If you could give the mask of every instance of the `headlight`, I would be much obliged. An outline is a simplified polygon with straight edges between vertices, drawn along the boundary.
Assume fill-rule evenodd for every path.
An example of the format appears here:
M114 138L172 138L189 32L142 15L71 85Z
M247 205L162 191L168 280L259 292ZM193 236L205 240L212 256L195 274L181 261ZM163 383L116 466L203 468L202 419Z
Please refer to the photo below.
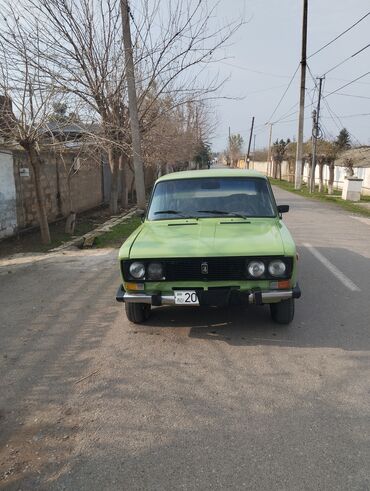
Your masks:
M148 273L148 277L152 280L159 280L163 278L163 267L161 263L158 263L154 262L149 264L147 269Z
M143 263L138 262L134 262L130 265L129 270L130 274L133 278L138 279L142 279L145 275L145 267Z
M263 262L261 261L251 261L248 265L248 271L249 275L255 278L259 278L260 277L264 274L265 270L265 266Z
M286 270L286 266L284 262L280 260L274 260L269 263L268 270L271 275L275 277L279 277L283 276Z

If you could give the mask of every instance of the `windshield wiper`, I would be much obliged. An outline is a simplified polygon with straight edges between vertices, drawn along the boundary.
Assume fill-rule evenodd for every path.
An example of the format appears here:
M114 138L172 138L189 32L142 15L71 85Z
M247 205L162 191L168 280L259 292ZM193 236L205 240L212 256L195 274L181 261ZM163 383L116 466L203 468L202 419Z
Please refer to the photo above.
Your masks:
M185 215L179 211L175 210L162 210L154 212L155 215L162 214L178 215L179 216L182 218L188 218L186 219L193 218L197 219L197 217L194 217Z
M232 212L228 212L219 210L198 210L197 213L204 213L217 215L221 215L234 217L241 218L246 220L249 218L245 216L245 215L237 213Z

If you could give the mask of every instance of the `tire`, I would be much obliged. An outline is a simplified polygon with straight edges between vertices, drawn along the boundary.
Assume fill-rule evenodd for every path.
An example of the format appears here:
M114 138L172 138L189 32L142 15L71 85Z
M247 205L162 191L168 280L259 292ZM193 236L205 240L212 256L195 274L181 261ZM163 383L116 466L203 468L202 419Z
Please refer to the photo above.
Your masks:
M294 304L294 299L289 299L287 300L281 301L277 303L270 304L270 311L272 320L276 323L281 324L289 324L293 321L295 309Z
M148 304L142 303L138 303L127 302L125 305L125 309L128 320L136 324L140 324L145 322L149 318L150 314L151 306Z

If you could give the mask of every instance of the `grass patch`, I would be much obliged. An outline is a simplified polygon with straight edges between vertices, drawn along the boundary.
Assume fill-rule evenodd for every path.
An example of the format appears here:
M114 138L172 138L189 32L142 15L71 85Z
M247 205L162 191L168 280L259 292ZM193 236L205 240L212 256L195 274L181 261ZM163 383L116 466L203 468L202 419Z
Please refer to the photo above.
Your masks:
M269 178L272 185L275 185L283 189L305 197L335 204L346 210L359 215L367 217L370 217L370 209L363 207L360 203L366 203L370 203L370 196L362 196L359 203L355 202L348 201L342 200L341 195L341 191L335 190L333 195L329 195L325 193L320 193L316 190L314 193L310 193L306 185L303 185L301 189L299 190L294 189L294 184L286 181L281 181L277 179Z
M110 231L103 234L95 238L94 246L99 248L112 247L116 248L120 247L127 238L141 223L141 219L137 217L133 217L113 227Z
M18 253L44 253L63 244L71 240L75 237L81 236L89 232L109 219L109 211L105 208L101 208L83 213L77 215L76 225L73 235L65 234L65 219L49 225L51 239L51 243L47 245L42 244L41 239L40 231L38 230L5 239L0 241L0 257L7 256Z

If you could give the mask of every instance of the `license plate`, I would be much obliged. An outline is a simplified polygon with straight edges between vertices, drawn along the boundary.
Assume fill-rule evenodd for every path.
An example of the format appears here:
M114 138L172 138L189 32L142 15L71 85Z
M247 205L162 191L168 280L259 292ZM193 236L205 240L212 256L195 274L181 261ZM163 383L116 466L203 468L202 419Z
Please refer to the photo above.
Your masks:
M199 305L199 301L197 295L195 291L176 291L174 292L175 300L175 304L184 305Z

